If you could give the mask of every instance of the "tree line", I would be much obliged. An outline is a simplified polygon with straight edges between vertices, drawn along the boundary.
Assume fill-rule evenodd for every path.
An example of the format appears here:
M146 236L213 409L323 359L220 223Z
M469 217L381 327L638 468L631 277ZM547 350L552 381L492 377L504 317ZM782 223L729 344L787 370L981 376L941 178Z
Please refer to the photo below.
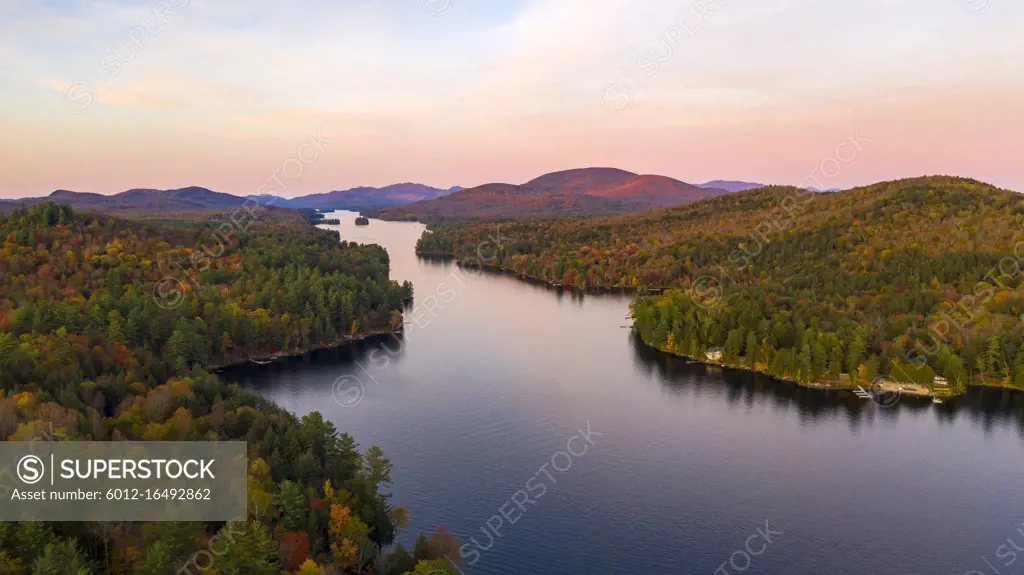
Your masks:
M300 418L205 371L205 367L342 342L366 332L386 329L401 319L399 311L412 294L410 285L389 280L387 254L381 247L339 242L337 235L301 225L262 224L244 232L214 258L206 248L212 224L157 225L77 212L50 202L0 215L0 436L8 440L246 440L249 446L248 519L229 523L57 523L25 522L0 524L0 573L15 575L209 573L240 575L291 573L405 573L449 569L444 563L445 536L421 537L415 549L387 551L408 522L408 511L390 504L391 464L377 446L361 450L355 441L316 412ZM219 541L215 556L208 552L213 541Z
M633 308L634 326L645 343L665 351L704 359L708 350L720 351L725 362L797 381L864 384L879 376L928 384L944 376L956 391L971 385L997 385L1024 390L1024 202L1019 194L964 178L928 177L881 183L836 193L818 193L779 185L731 194L676 208L614 217L503 222L502 232L511 239L491 262L494 268L576 289L615 288L637 291ZM475 262L473 250L488 234L487 224L440 224L421 237L417 251Z

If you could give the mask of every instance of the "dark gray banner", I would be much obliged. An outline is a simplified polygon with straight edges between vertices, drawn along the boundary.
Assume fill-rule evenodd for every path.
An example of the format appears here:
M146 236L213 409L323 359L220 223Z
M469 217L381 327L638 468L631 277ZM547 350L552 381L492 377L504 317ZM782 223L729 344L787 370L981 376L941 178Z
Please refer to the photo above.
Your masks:
M0 442L0 521L219 521L244 520L247 516L247 447L245 442L119 442L31 441L27 442Z

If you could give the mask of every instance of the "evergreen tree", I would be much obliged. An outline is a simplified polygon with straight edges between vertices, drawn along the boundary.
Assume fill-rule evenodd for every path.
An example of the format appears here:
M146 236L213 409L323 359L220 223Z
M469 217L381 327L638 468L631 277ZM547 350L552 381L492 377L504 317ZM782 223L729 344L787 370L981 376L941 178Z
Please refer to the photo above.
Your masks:
M1003 359L999 336L993 335L988 339L985 354L985 369L990 375L1002 378L1006 378L1006 365Z
M249 522L229 522L222 530L219 538L225 542L225 550L216 560L216 570L219 575L279 575L277 564L278 547L262 524L256 521Z
M425 534L421 532L417 537L414 547L413 556L416 561L420 561L426 559L430 559L432 554L428 539Z
M742 350L744 339L742 330L738 329L732 329L728 334L723 352L724 358L728 361L734 361L739 357Z
M854 332L853 338L847 351L844 367L847 373L851 374L852 379L856 374L866 349L866 341L867 335L866 330L862 327L858 327Z
M754 368L756 364L760 360L756 334L752 331L747 334L744 354L749 368Z
M308 524L309 509L306 496L298 485L291 481L286 480L281 483L279 500L282 511L280 525L286 531L296 532L305 530Z
M162 575L176 571L174 560L175 559L168 545L161 541L157 541L151 545L147 549L141 563L137 567L137 571L139 575Z
M799 372L798 379L806 382L813 380L813 370L811 346L807 343L804 343L801 348L798 359L798 364Z
M41 556L35 561L32 571L32 575L91 575L95 572L89 567L86 558L80 551L73 540L65 540L65 541L50 543L46 545Z

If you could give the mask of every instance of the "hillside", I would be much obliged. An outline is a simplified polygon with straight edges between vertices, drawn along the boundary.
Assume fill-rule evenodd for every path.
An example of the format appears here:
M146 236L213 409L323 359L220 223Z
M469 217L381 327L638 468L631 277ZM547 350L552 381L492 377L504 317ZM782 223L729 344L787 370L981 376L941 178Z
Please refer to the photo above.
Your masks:
M389 502L390 464L376 446L360 451L354 440L314 411L300 419L238 386L229 386L202 368L338 343L363 333L388 330L402 320L399 311L411 295L411 285L390 281L387 253L380 246L338 242L337 235L312 228L271 225L261 222L210 254L214 224L184 224L173 228L92 213L80 214L67 206L45 203L0 216L0 436L10 441L34 441L53 434L70 441L240 440L249 442L248 521L225 524L181 523L114 524L101 532L80 523L0 523L0 573L170 573L184 565L216 535L228 540L218 556L219 573L293 573L306 557L331 558L331 548L345 546L376 557L380 548L391 545L404 518ZM424 547L414 557L404 552L375 560L374 573L401 573L411 570L417 559L432 559ZM332 556L330 570L355 572L340 556ZM85 565L106 566L94 572Z
M839 380L842 373L866 386L877 374L929 382L938 373L957 385L980 384L1024 387L1024 201L1020 194L963 178L931 177L889 182L828 194L775 186L736 193L658 212L560 221L520 221L501 224L501 236L507 239L493 266L524 276L575 287L669 288L665 295L640 297L634 305L635 326L646 343L670 352L699 357L709 348L724 348L726 362L741 363L776 376L810 382ZM424 235L417 248L422 253L449 255L475 264L474 248L494 232L493 224L446 225Z
M731 192L735 192L744 191L750 189L755 189L764 187L764 184L741 181L715 180L701 184L697 184L700 188L711 188L722 189Z
M589 190L598 190L613 186L621 185L636 177L636 174L624 170L613 168L583 168L559 171L540 176L523 184L524 187L546 192L566 191L584 194Z
M647 205L676 205L724 193L725 190L703 188L663 176L651 175L639 175L613 168L588 168L563 171L545 175L525 183L523 187L546 193L581 195L635 202Z
M83 210L119 214L182 214L197 211L237 207L246 202L246 198L195 186L167 190L147 189L133 189L111 195L58 190L46 197L0 200L0 213L11 210L15 205L32 205L49 202L67 205ZM462 189L457 186L447 190L414 183L401 183L380 188L363 187L290 198L268 195L252 196L261 204L269 207L297 209L346 209L359 211L404 205L419 201L435 199Z
M415 183L400 183L379 188L373 187L361 187L318 194L313 194L292 199L282 199L274 205L295 208L338 209L360 211L399 206L421 201L439 198L459 189L455 188L448 190Z
M641 175L613 168L584 168L557 172L540 176L521 185L507 184L487 184L453 193L437 200L420 202L399 208L381 210L374 215L386 219L418 219L423 221L506 219L529 217L568 217L643 211L653 207L678 205L726 193L725 189L705 189L663 176Z
M242 205L246 199L234 195L217 192L201 187L193 186L183 188L166 190L146 189L133 189L112 195L107 195L58 190L46 197L38 198L26 198L7 201L8 204L32 205L49 202L67 205L83 210L111 213L152 212L186 212L234 207Z
M418 203L400 208L382 210L374 215L383 219L422 220L426 221L460 219L505 219L519 217L564 217L634 211L644 208L633 202L604 198L565 191L544 192L512 184L486 184L481 186L454 193L437 200Z

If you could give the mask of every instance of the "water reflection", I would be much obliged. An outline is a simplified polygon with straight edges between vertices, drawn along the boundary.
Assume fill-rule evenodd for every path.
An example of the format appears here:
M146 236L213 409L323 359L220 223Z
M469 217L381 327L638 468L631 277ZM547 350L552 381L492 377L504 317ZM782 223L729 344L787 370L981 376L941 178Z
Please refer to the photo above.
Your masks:
M444 525L459 536L474 533L553 452L565 446L566 434L585 420L605 434L595 451L559 481L550 494L502 537L486 560L464 570L475 575L534 573L712 573L766 516L787 530L785 546L758 559L757 574L964 573L1001 540L1020 513L1014 506L1024 468L1019 435L1024 438L1024 404L1021 394L981 389L939 406L922 399L903 398L896 407L883 409L850 393L807 389L754 374L691 363L644 347L627 328L628 294L583 293L416 257L412 251L422 225L372 221L373 236L344 216L340 228L347 240L380 241L391 254L392 278L413 281L418 305L447 287L456 287L456 298L440 296L436 315L412 313L430 327L409 326L401 341L384 338L269 365L239 367L233 378L300 415L317 410L364 445L379 444L395 464L394 502L413 511L406 544L411 546L416 533ZM332 387L339 378L363 378L366 396L355 408L337 403ZM448 278L457 271L465 286Z
M366 368L379 367L385 357L389 365L400 365L404 359L409 340L400 333L374 336L339 347L316 350L306 354L284 358L269 364L244 364L226 368L219 373L225 380L235 382L258 393L278 387L284 382L303 380L303 387L310 385L314 389L321 385L329 389L335 378L346 373L360 373Z
M961 415L980 425L986 433L1016 424L1019 433L1024 439L1024 393L1001 389L971 388L966 394L940 404L934 404L927 398L904 396L894 407L882 408L849 392L812 389L777 380L760 374L708 365L663 353L644 344L636 334L632 332L630 340L634 353L634 365L650 377L654 376L672 393L680 396L698 392L705 385L727 385L726 399L730 403L751 406L756 402L770 402L775 410L785 412L792 408L797 410L802 422L813 424L843 417L853 430L878 418L885 420L898 420L903 412L918 413L932 411L942 425L952 425Z

